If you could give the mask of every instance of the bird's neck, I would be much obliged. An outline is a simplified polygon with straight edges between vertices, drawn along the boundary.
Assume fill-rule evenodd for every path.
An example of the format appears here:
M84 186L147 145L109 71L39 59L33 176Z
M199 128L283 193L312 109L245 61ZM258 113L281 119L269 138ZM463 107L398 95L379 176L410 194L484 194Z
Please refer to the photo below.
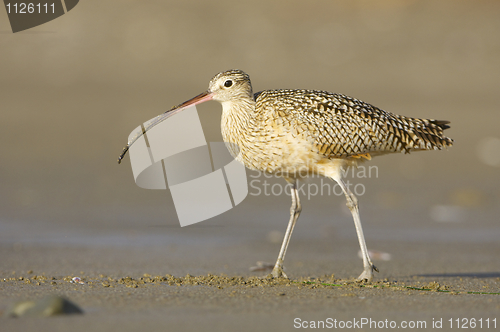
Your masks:
M222 110L221 129L223 140L227 143L237 144L240 148L246 143L242 141L248 136L245 134L249 129L249 124L251 116L255 109L255 100L248 98L247 98L236 101L228 101L222 102L223 112Z

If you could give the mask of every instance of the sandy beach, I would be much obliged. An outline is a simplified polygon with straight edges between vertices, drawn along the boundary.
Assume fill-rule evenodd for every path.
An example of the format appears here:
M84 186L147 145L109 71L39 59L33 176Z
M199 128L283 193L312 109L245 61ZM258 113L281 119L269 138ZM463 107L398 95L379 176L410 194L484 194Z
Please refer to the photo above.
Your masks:
M131 331L140 329L185 331L203 329L208 331L223 330L293 330L298 318L300 323L333 319L347 323L367 319L378 322L387 320L391 324L421 324L430 329L434 321L442 320L444 329L459 319L491 320L497 318L500 305L497 243L454 243L383 241L383 245L392 250L394 258L386 262L375 262L381 271L373 284L359 284L352 279L360 271L361 260L334 253L330 247L337 247L346 252L357 252L355 238L349 241L338 239L333 246L327 238L310 245L311 239L298 239L291 250L287 270L290 280L273 280L265 277L265 272L250 273L244 263L251 263L252 257L273 257L269 243L211 245L208 254L205 246L198 245L191 251L184 248L171 249L156 245L150 246L119 245L112 247L100 245L79 246L19 245L2 249L3 264L17 270L2 272L1 301L4 313L16 301L41 298L49 293L64 296L83 309L85 314L46 318L2 318L1 323L5 331L33 329L42 330L64 330ZM73 277L80 277L82 284L70 282Z

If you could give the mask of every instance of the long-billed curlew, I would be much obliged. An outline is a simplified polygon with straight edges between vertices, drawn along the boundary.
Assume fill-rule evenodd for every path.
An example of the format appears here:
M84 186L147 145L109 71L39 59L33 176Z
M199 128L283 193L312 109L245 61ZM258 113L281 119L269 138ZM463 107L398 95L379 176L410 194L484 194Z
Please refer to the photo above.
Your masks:
M277 261L272 272L273 277L286 276L283 271L283 263L292 232L302 210L297 189L297 181L306 174L318 174L335 180L343 190L353 217L363 259L364 270L357 280L373 280L373 270L378 271L370 259L364 237L359 215L358 201L342 179L342 170L346 167L355 165L363 159L369 160L374 156L390 153L440 149L452 145L453 140L443 135L443 130L449 128L448 121L411 118L390 113L356 99L344 95L314 90L267 90L253 94L249 76L241 70L229 70L218 74L210 81L208 90L160 115L147 127L145 131L171 116L190 106L211 100L219 101L223 106L221 128L224 141L238 147L232 151L236 158L248 168L280 175L291 184L291 215ZM119 163L138 137L134 137L127 145L118 159Z

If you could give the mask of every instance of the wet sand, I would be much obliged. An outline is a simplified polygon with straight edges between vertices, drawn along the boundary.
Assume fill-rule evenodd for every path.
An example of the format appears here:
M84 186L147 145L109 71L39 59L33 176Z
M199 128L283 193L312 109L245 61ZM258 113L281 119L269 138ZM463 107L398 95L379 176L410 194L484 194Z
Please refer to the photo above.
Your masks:
M3 246L0 252L4 266L9 266L13 271L2 271L0 286L0 311L6 313L9 307L17 301L38 299L50 294L62 295L80 307L85 314L51 318L16 318L0 317L1 325L8 331L36 328L40 330L109 331L131 331L145 328L155 331L166 330L239 330L244 331L265 330L293 330L296 317L308 321L323 321L329 318L345 321L365 318L380 321L424 321L429 324L442 318L446 322L451 318L497 319L500 307L498 243L492 242L480 244L470 243L402 242L394 241L375 243L379 249L391 249L392 257L391 261L374 261L381 271L372 284L356 283L353 278L361 271L361 259L327 251L331 244L326 238L312 243L298 237L291 247L286 271L291 280L266 278L266 272L248 272L248 266L253 264L252 259L271 258L278 246L264 241L256 244L243 241L239 244L209 245L208 252L201 244L169 251L168 246L139 246L132 244L112 247L100 245L84 246L15 244L9 247ZM344 240L335 238L335 246L346 252L356 252L357 246L355 239ZM71 283L73 277L79 277L83 283Z

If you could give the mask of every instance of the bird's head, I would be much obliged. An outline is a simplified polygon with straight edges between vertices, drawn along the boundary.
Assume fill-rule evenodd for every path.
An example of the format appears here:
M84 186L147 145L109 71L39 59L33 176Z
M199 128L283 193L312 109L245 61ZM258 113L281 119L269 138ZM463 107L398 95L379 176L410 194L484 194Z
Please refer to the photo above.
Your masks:
M227 70L229 71L222 72L216 75L211 79L207 93L211 95L212 99L221 102L221 103L247 99L252 97L252 88L249 75L240 70Z

